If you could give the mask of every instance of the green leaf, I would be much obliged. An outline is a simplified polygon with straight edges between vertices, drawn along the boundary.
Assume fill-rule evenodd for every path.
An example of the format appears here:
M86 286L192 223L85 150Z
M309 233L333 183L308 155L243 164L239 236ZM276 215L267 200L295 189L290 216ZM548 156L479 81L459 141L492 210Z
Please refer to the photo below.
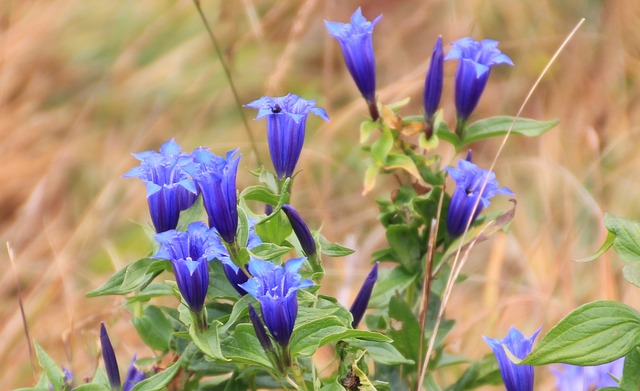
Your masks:
M239 364L251 364L260 366L268 369L273 370L272 366L258 340L251 324L244 323L237 325L233 334L225 338L221 342L221 346L224 356L229 359L234 363Z
M447 387L446 391L461 391L473 389L485 385L497 385L502 384L502 380L497 360L493 354L489 354L472 363L452 386Z
M336 377L333 382L330 383L320 388L320 391L346 391L346 389L340 384L340 380L339 377Z
M210 324L207 330L203 331L197 329L194 324L191 324L189 328L189 333L195 345L209 358L213 360L228 361L223 355L220 344L219 328L222 324L216 320Z
M378 364L395 366L398 365L413 365L415 361L405 358L392 344L385 342L355 340L347 340L349 345L365 349L372 359Z
M404 268L410 272L415 272L420 264L422 259L421 249L422 245L416 229L404 224L395 224L387 226L386 237L388 242L396 256L396 259L402 264Z
M123 295L139 289L143 289L149 285L158 274L170 268L170 262L166 260L159 260L147 258L143 258L129 265L112 275L102 287L88 293L86 297L93 297L107 295Z
M627 219L615 216L607 213L605 216L605 225L609 232L613 233L616 237L613 243L614 249L625 262L640 262L640 223Z
M120 291L120 287L122 284L127 270L131 265L129 264L112 275L103 285L96 289L84 295L87 297L96 297L106 295L123 294Z
M639 347L630 351L625 358L623 372L622 377L620 380L619 389L626 391L635 391L640 390L640 354Z
M163 371L146 379L135 385L131 391L162 391L171 381L175 377L179 370L181 365L181 359L178 359L175 363L170 366Z
M274 210L269 220L262 220L265 221L256 226L256 231L260 237L264 242L268 242L280 246L292 232L291 226L284 212Z
M165 352L169 350L169 344L173 330L173 328L170 322L159 308L150 304L145 309L142 317L133 317L132 322L141 338L147 345L153 349Z
M290 247L281 246L271 243L262 243L248 251L255 257L264 260L269 260L276 259L286 254L291 251Z
M249 295L245 295L240 298L234 305L231 313L226 323L220 328L220 332L224 333L236 323L237 323L240 318L248 316L248 302L253 301L255 307L255 300Z
M564 363L585 366L598 365L612 361L625 355L640 344L640 313L631 307L615 301L595 301L584 305L571 312L549 331L535 348L521 363L532 365L541 365L553 363Z
M377 129L378 126L378 122L375 122L370 120L366 120L361 123L360 128L360 144L364 144L369 138L371 134L374 129Z
M328 241L325 237L319 234L319 244L320 244L319 248L321 253L330 257L341 257L349 255L355 252L353 250L343 246L337 243L333 243Z
M240 193L240 197L247 200L257 201L272 205L277 205L279 200L280 196L276 194L269 188L265 186L259 185L254 185L246 188Z
M577 262L590 262L598 258L604 254L613 244L615 239L616 239L616 235L612 232L608 232L607 236L604 243L602 245L597 251L596 253L590 256L583 258L575 260Z
M138 302L146 302L155 297L166 296L174 296L174 289L165 283L151 283L146 287L138 293L133 296L127 298L127 304Z
M238 223L236 239L235 239L241 248L245 248L248 242L249 230L249 221L246 212L241 208L237 208L238 216Z
M468 144L484 139L505 135L513 123L512 133L531 137L535 137L544 133L558 124L559 120L540 121L526 118L517 118L509 116L496 116L476 121L465 128L462 142L458 150Z
M110 391L110 389L100 384L83 384L81 385L73 388L73 391Z
M293 357L299 354L306 355L312 355L318 348L324 338L343 332L347 329L339 318L335 316L326 316L300 325L296 325L292 334L289 346Z
M64 376L63 372L57 365L51 357L43 350L37 342L34 342L36 353L39 363L40 367L42 368L54 389L54 391L60 391L62 387Z
M402 292L410 285L411 285L417 276L415 273L410 273L401 267L397 267L392 269L384 268L379 268L379 277L373 290L369 305L370 308L384 308L389 302L390 298L398 292Z
M435 131L435 135L440 139L449 143L454 146L456 150L461 150L461 141L459 137L455 133L451 132L447 125L444 121L440 121L436 127L434 123Z
M366 170L364 176L364 182L363 195L367 194L370 191L374 188L377 180L377 176L379 172L379 167L372 163Z
M386 158L384 165L384 168L388 170L401 169L407 172L420 181L422 178L414 161L408 156L403 154L397 153L389 153Z
M387 156L393 147L394 140L393 135L390 129L385 128L379 138L375 141L371 147L371 154L377 166L382 166L385 164Z
M389 317L396 321L394 326L387 331L388 335L393 339L393 345L407 358L417 362L419 350L420 341L423 337L420 330L420 326L418 321L406 302L397 296L392 296L389 305Z

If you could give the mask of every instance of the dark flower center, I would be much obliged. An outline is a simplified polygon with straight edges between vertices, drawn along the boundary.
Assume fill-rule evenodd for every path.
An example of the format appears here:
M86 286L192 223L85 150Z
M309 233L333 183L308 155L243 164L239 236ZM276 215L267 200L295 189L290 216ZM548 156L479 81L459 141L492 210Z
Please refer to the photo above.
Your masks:
M281 107L277 104L273 106L271 110L273 114L274 113L280 113L282 111Z

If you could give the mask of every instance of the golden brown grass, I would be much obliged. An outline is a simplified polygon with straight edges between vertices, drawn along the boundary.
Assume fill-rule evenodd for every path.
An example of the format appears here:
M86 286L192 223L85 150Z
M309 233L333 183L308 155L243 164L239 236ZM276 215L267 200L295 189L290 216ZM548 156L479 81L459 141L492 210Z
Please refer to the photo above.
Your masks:
M128 153L156 148L172 136L187 150L205 144L219 153L240 145L245 168L256 165L227 83L191 1L142 2L116 1L93 3L79 0L7 1L0 4L0 178L0 262L6 271L0 278L0 383L7 389L34 384L5 241L12 247L31 335L59 362L72 369L78 378L92 375L97 363L96 340L99 321L107 320L121 362L134 352L148 356L118 298L86 299L83 294L101 284L111 272L150 251L141 227L148 222L143 185L120 176L137 162ZM450 351L478 357L489 351L479 336L502 336L512 323L528 334L540 325L546 329L575 306L592 299L614 298L640 308L639 291L620 280L620 263L610 254L595 263L577 264L570 260L592 253L604 236L601 220L604 211L640 219L637 147L640 137L640 5L634 0L602 2L566 1L363 1L365 16L385 14L374 35L378 67L379 96L385 103L412 96L407 113L419 111L424 73L435 37L441 33L447 43L466 35L498 39L517 67L496 69L475 115L514 114L535 78L571 28L582 16L588 19L534 95L524 116L561 120L561 125L539 139L511 138L497 168L498 178L518 194L519 208L509 233L477 246L464 270L471 278L455 289L448 315L460 319L450 339ZM359 2L246 0L239 2L202 1L230 63L241 98L247 102L264 94L296 93L316 100L329 111L331 123L311 119L294 200L314 228L322 223L324 235L357 248L356 255L344 260L328 260L330 285L322 289L336 292L346 304L359 286L371 252L383 245L384 234L375 224L375 197L390 194L382 182L373 194L361 197L362 153L356 146L359 122L367 112L342 63L337 43L325 34L322 19L346 20ZM474 145L475 160L488 165L499 144L493 141ZM453 114L452 87L455 65L447 64L444 103L448 119ZM250 121L263 161L268 161L263 123ZM540 369L537 389L551 389L553 381ZM240 174L240 187L252 183L247 172Z

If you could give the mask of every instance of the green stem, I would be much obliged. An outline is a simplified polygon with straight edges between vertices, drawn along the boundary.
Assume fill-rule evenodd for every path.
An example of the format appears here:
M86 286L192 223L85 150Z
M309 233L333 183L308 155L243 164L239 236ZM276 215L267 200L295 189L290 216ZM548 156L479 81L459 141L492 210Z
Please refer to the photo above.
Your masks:
M290 368L291 368L294 378L295 383L298 385L298 390L301 390L308 391L305 380L299 365L296 359L293 364L292 364Z
M466 127L467 121L466 119L462 119L458 117L456 120L456 127L455 132L458 137L462 140L465 127Z
M198 331L206 331L208 328L208 324L206 311L206 307L203 307L203 308L200 312L196 313L192 313L195 321L195 325Z

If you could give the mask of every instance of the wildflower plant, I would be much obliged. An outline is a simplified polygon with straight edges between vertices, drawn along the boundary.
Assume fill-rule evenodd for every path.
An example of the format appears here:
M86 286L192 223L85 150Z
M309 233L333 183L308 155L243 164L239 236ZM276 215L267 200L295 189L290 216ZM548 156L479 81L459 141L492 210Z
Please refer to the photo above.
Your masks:
M447 336L456 325L445 311L452 290L475 243L506 229L515 215L516 203L489 206L495 195L516 196L481 158L472 163L471 152L479 141L509 134L539 137L558 122L503 116L471 120L494 65L514 65L508 56L497 49L498 41L467 37L455 41L447 54L440 36L435 41L425 78L422 115L403 114L407 101L384 103L376 95L373 31L381 16L369 22L358 8L349 23L325 22L327 33L339 41L348 70L367 103L371 117L360 126L361 149L367 154L363 193L373 191L380 176L393 175L396 184L391 197L378 199L378 219L385 231L386 246L372 254L359 254L373 264L370 273L358 280L360 288L350 308L319 289L328 279L323 265L327 257L342 257L354 251L328 240L302 218L309 212L291 200L309 113L329 121L328 113L314 101L291 93L278 97L262 97L244 106L258 110L257 119L266 118L267 141L274 169L242 167L238 148L220 156L206 146L186 154L172 138L159 149L133 155L141 162L124 176L143 179L155 232L153 254L126 265L87 296L124 295L134 326L143 341L157 354L151 360L157 369L130 367L132 381L121 383L114 351L103 325L100 332L106 372L93 378L90 389L105 390L132 386L134 391L169 389L200 390L288 389L309 390L464 390L502 382L508 390L533 390L534 366L555 363L589 366L601 365L626 356L619 389L636 391L640 383L640 312L613 301L588 303L569 314L536 343L537 331L528 339L513 327L504 339L484 338L494 354L478 360L453 357L447 350ZM638 223L608 215L604 221L610 233L601 250L591 260L613 247L625 261L625 277L640 287ZM68 378L36 344L36 352L46 372L37 386L52 386L55 391L71 388ZM448 126L441 97L445 88L455 90L455 126ZM332 371L319 371L313 357L324 346L333 357ZM446 60L459 60L453 86L444 82ZM250 171L257 183L238 189L237 177ZM437 371L455 365L459 378L434 376Z

